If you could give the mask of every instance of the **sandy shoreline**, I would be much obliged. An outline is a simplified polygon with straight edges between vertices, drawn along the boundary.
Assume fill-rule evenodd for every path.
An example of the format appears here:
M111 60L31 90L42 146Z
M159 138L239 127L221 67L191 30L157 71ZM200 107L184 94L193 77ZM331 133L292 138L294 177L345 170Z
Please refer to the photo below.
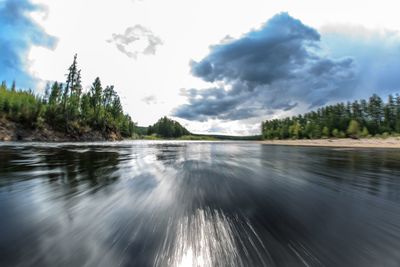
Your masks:
M359 140L351 139L331 139L299 140L270 140L260 141L262 144L275 145L307 146L328 147L339 147L362 148L396 148L400 149L400 137L391 137L386 139L380 138L375 138L357 139Z

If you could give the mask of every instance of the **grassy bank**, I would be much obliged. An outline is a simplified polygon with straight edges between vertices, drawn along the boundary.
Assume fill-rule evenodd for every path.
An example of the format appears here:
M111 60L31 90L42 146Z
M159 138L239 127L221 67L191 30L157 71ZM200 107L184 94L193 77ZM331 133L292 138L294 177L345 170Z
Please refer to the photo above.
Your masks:
M239 136L217 135L209 135L195 134L192 134L188 135L184 135L180 137L174 138L165 138L158 135L144 135L140 137L139 138L139 139L148 140L177 140L208 141L259 141L261 140L261 136Z

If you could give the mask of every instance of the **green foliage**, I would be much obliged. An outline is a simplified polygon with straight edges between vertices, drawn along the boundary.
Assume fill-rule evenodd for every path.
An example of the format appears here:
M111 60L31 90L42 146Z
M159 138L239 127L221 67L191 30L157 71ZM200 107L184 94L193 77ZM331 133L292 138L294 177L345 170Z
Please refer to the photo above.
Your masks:
M210 136L202 135L184 135L179 138L179 140L183 140L198 141L217 141L218 139L214 137Z
M357 138L359 137L360 128L359 123L355 120L351 120L348 127L347 132L347 133L350 137Z
M385 132L382 134L382 138L386 138L385 139L389 137L391 135L387 132Z
M367 138L368 136L369 138L369 132L367 128L367 127L364 126L361 133L361 137Z
M72 65L68 69L67 79L65 84L57 82L47 86L43 97L36 96L30 91L16 91L15 81L9 90L5 82L0 85L0 114L13 121L19 122L31 127L42 127L46 123L56 130L63 131L69 134L79 134L83 131L89 129L101 131L104 136L113 133L122 135L124 137L132 137L135 133L136 127L129 115L124 114L121 102L119 97L113 86L108 86L103 90L101 83L100 78L96 78L89 92L83 92L81 82L81 72L78 68L77 63L77 56L75 55Z
M151 135L155 134L162 137L167 138L175 138L180 137L186 135L190 135L190 132L178 122L170 119L166 117L164 117L160 119L153 125L148 127L147 135Z
M338 138L340 137L338 129L335 128L332 132L332 136Z
M4 81L0 87L0 115L1 115L9 119L23 124L30 127L34 127L39 115L44 108L42 104L41 99L30 91L16 91L14 82L13 85L9 90L5 82Z
M147 135L143 136L143 139L146 140L162 140L162 138L157 136L154 134L152 135Z
M269 120L262 122L262 137L265 139L298 139L307 138L312 139L324 137L325 138L334 137L339 138L346 137L346 133L351 137L368 137L370 134L375 135L381 135L386 132L388 136L400 132L400 95L395 96L389 95L386 104L378 95L374 94L367 100L363 100L326 106L315 111L289 118Z
M330 136L330 132L328 127L326 126L325 125L322 131L322 137L327 138Z

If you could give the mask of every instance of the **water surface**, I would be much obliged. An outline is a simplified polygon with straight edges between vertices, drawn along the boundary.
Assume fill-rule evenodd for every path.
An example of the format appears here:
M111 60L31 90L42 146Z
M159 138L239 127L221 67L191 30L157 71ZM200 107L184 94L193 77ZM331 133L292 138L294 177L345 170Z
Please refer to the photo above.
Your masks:
M124 142L120 143L58 144L0 143L0 266L241 266L400 266L400 150L319 148L271 146L247 142Z

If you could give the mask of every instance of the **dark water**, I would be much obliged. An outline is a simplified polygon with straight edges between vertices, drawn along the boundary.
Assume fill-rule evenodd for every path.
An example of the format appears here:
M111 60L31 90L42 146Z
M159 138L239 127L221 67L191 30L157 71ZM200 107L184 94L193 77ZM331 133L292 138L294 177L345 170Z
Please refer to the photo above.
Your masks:
M0 266L258 266L400 266L400 150L307 148L262 145L253 143L201 143L133 142L112 144L20 144L0 145Z

